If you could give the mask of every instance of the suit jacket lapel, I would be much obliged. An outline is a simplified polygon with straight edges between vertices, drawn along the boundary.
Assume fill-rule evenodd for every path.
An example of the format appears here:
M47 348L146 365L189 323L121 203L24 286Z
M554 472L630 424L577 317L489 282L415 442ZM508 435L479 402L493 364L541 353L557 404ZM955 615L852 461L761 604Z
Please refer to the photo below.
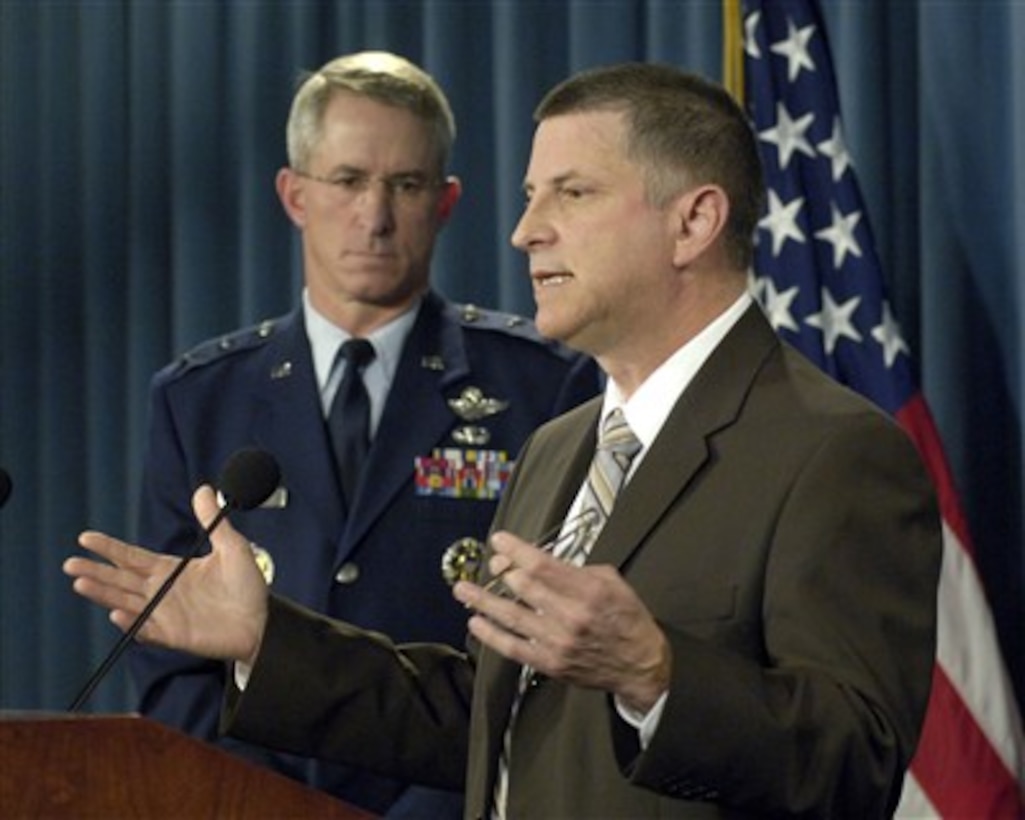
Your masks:
M278 459L286 489L305 499L310 505L323 531L331 537L339 537L345 517L334 472L309 345L301 312L297 310L287 317L267 346L257 365L263 369L255 381L254 400L263 403L265 412L258 414L254 434L257 444L270 452Z
M657 438L632 478L617 499L614 511L591 551L588 563L608 563L622 567L670 505L675 501L706 462L709 455L708 439L712 434L735 421L750 387L763 363L780 342L758 306L752 305L711 355L679 398Z
M342 552L347 553L357 544L387 507L392 499L406 487L414 471L414 455L427 455L442 442L452 426L455 416L447 404L446 389L469 376L470 370L458 319L446 315L444 305L435 294L428 294L406 342L365 469L365 473L347 525Z
M534 505L535 520L531 521L520 514L518 521L521 529L516 534L524 538L538 540L549 534L563 523L571 505L585 479L595 450L597 428L602 401L600 397L578 408L574 413L584 419L575 424L566 426L567 433L558 449L549 450L545 456L545 463L532 469L528 480L542 484L546 489L544 498Z

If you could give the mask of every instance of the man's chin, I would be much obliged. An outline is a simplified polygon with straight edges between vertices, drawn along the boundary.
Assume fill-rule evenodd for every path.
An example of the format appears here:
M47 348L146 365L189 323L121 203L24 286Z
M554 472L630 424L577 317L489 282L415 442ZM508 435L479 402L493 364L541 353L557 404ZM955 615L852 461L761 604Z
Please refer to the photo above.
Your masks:
M535 324L538 331L544 338L570 345L570 340L573 334L571 325L565 318L550 310L538 308L535 315Z
M397 271L392 267L382 266L377 268L367 266L356 270L349 271L346 276L347 290L362 301L383 306L394 306L411 301L426 291L428 285L421 282L410 280L404 272Z

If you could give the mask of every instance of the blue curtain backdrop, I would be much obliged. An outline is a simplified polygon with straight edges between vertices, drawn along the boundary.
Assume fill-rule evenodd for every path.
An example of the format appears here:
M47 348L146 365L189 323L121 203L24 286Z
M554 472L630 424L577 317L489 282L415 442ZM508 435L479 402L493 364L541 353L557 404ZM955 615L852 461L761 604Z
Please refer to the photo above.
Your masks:
M200 339L289 309L299 292L296 240L273 194L273 173L284 161L284 121L297 74L346 51L375 47L398 51L427 67L448 90L459 122L454 171L463 178L467 193L443 239L435 269L436 284L454 298L532 314L524 262L506 241L521 208L520 181L530 144L532 108L544 90L574 70L604 62L642 59L668 62L721 77L721 0L379 0L324 2L253 0L0 0L0 464L14 476L14 494L0 514L0 709L63 708L117 637L100 611L75 599L58 567L85 526L133 534L148 378L156 368ZM971 525L981 569L1020 701L1025 693L1025 553L1022 425L1025 418L1025 67L1025 5L1019 0L825 0L824 11L836 61L847 135L906 337L921 361L924 391L940 427ZM94 711L127 708L133 699L123 667L118 667L90 702Z

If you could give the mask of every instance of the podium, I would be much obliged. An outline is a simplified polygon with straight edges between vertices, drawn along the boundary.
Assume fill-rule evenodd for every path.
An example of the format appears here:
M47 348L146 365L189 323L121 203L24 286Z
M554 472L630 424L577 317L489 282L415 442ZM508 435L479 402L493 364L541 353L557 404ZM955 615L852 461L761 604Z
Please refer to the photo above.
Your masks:
M55 820L59 818L110 820L145 818L176 820L274 818L314 818L318 820L370 820L374 815L151 720L133 715L98 716L25 712L0 712L0 817Z

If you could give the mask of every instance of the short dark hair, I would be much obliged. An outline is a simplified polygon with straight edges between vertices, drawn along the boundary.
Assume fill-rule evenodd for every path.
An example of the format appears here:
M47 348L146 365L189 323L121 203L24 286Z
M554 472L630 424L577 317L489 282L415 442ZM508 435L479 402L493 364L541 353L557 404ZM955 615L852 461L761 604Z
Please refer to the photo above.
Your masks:
M700 76L665 64L627 63L586 70L557 85L542 100L533 114L536 122L568 113L601 110L623 112L627 125L625 154L644 170L648 198L659 208L696 185L714 183L724 190L731 206L725 235L726 247L736 267L746 270L752 262L754 235L764 204L764 184L756 140L746 114L723 87Z

